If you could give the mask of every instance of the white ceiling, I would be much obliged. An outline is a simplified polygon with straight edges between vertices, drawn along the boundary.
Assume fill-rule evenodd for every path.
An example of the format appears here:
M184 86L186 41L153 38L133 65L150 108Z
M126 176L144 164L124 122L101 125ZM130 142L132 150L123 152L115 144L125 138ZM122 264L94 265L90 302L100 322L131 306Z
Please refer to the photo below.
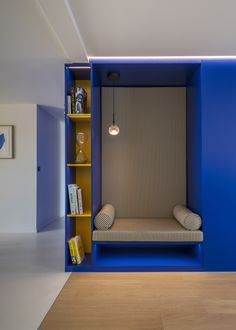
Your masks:
M236 55L236 23L235 18L236 2L232 0L197 0L108 0L0 0L0 103L36 103L45 104L62 108L64 101L63 93L64 85L64 70L63 63L68 62L86 62L89 56L140 56L215 55Z
M203 55L236 55L236 23L235 19L236 5L235 0L227 0L223 1L217 0L131 0L70 0L69 2L73 11L89 56L162 56Z

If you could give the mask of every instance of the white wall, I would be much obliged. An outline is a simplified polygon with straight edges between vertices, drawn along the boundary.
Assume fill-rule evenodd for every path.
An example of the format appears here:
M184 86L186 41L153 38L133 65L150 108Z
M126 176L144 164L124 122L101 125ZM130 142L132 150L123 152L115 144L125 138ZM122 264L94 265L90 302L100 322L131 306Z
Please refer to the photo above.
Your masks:
M32 104L23 105L8 105L0 104L0 125L14 125L14 159L0 159L0 232L36 232L36 143L36 130L37 110L36 105Z
M64 213L64 153L62 140L64 135L64 130L60 120L50 114L51 110L49 107L39 106L37 114L37 163L40 169L37 174L37 230L39 231L51 222L61 217Z

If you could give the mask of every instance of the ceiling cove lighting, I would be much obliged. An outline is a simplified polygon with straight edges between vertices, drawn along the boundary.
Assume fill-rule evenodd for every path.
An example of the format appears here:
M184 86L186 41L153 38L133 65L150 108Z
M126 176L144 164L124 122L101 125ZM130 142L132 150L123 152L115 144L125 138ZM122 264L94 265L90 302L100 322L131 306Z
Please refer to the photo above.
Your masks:
M129 61L136 60L158 60L162 61L169 60L177 60L181 61L186 60L202 60L206 59L217 60L236 60L236 55L200 55L198 56L88 56L88 62L93 61L100 60L104 61L105 60L131 60Z
M108 131L110 135L114 136L118 135L120 130L118 126L115 122L115 94L114 87L113 85L112 92L112 124L109 128ZM116 81L118 80L120 76L119 73L115 72L111 72L107 74L107 78L112 81Z

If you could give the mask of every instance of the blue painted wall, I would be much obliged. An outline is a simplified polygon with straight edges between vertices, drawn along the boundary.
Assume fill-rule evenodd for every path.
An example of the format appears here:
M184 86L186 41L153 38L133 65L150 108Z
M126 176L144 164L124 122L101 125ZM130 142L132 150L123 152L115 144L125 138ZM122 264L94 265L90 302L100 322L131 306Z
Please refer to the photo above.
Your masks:
M102 154L101 147L102 149L101 140L101 93L100 80L95 69L94 71L92 65L91 78L91 124L92 154L92 214L93 218L101 208L101 188L102 190L101 183L101 152ZM92 230L94 229L92 223Z
M236 214L235 210L236 200L236 61L204 61L202 64L202 192L204 228L204 264L206 270L236 270Z
M201 103L201 67L195 73L189 83L187 87L187 99L186 106L187 104L186 115L186 132L187 140L186 138L187 166L187 205L190 209L199 214L202 215L202 182L201 163L202 145L201 138L202 140L201 129L202 108Z

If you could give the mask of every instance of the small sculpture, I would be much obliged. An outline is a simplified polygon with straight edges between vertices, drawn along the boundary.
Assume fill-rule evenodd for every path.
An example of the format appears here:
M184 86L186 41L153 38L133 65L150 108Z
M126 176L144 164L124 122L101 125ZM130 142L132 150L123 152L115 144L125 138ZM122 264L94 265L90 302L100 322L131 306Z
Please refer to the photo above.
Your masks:
M84 132L78 132L76 138L78 146L78 151L76 155L76 163L80 164L87 163L88 160L86 155L84 151L83 150L83 146L87 141L87 134Z
M75 109L75 113L77 114L86 113L87 109L87 92L81 87L77 87L76 89L75 96L76 100Z

